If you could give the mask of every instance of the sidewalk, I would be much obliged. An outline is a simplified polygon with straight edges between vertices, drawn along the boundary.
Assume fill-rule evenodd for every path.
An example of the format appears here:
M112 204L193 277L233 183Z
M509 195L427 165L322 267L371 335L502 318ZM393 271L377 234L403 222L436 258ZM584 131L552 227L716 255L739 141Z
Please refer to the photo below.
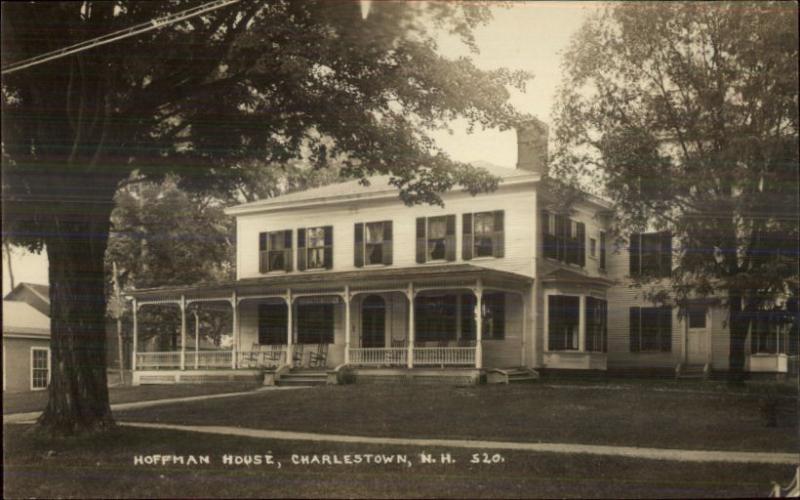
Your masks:
M379 445L389 445L497 450L511 450L568 454L584 454L655 460L665 460L687 462L755 463L785 465L796 465L800 463L800 457L793 453L744 452L720 451L704 451L675 449L554 443L531 443L473 440L395 438L264 430L222 426L193 426L169 424L120 422L122 426L151 429L170 430L263 439Z

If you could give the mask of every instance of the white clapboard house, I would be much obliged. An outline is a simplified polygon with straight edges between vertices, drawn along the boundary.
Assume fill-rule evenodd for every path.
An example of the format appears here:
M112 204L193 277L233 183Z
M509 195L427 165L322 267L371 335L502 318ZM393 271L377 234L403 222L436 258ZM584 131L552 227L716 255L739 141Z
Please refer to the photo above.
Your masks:
M639 290L629 287L631 274L654 273L668 281L674 255L678 250L667 233L633 234L628 245L615 245L609 236L612 205L589 195L564 214L543 179L547 166L547 126L535 120L519 130L517 169L487 167L502 180L497 191L473 196L458 189L443 195L444 206L404 206L387 177L374 177L366 187L355 180L231 207L226 212L236 218L236 280L222 285L140 290L128 293L137 311L155 304L175 304L183 314L181 349L171 352L133 352L136 383L168 383L266 377L265 383L359 380L381 378L462 383L524 379L535 370L605 371L610 370L656 370L700 374L728 369L729 337L725 310L713 301L699 301L685 318L676 309L648 303ZM187 308L206 304L232 308L232 341L225 351L193 351L187 326ZM785 374L792 354L785 329L766 323L752 334L748 370Z

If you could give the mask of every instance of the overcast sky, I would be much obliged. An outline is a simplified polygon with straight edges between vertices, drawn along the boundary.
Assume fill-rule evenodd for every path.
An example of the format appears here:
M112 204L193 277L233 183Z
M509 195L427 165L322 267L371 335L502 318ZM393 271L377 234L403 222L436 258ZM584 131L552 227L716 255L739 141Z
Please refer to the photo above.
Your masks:
M478 29L475 34L480 54L471 56L480 69L493 69L501 67L525 70L533 74L535 78L528 83L526 93L513 92L511 102L522 112L533 114L546 122L551 123L551 107L560 76L561 53L586 16L597 5L585 2L516 2L507 7L494 7L494 19L490 24ZM453 135L444 132L435 134L436 141L456 160L465 161L485 160L498 165L513 167L516 163L516 137L514 131L478 130L471 134L466 133L464 123L453 123ZM12 260L15 282L25 281L44 284L48 282L47 260L45 255L33 255L15 249ZM446 56L470 55L456 40L444 38L440 41L441 53ZM8 261L3 257L3 295L9 291Z

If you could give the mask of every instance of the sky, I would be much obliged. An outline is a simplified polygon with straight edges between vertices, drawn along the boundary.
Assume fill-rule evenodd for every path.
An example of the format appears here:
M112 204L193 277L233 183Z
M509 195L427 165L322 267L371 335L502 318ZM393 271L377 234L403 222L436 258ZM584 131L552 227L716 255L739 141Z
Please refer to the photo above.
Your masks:
M440 52L447 57L470 56L480 69L494 69L503 67L528 71L535 77L528 82L525 94L512 90L511 102L519 111L531 114L551 124L551 109L560 77L561 52L566 48L571 37L579 28L589 12L596 8L596 4L585 2L515 2L493 8L494 19L488 24L476 30L475 37L480 53L472 54L455 39L443 36L440 40ZM478 130L468 135L465 122L457 121L452 124L453 133L443 132L435 133L434 137L442 148L455 160L469 162L481 160L513 168L516 163L516 136L514 131ZM13 248L11 261L15 280L45 284L49 281L46 254L37 255ZM3 249L3 296L10 290L7 254Z

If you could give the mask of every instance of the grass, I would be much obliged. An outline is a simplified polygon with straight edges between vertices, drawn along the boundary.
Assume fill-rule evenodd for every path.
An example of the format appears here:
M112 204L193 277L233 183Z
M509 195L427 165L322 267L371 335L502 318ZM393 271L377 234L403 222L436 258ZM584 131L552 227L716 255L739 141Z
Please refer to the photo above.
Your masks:
M797 397L790 394L776 395L780 417L776 427L767 427L762 411L763 399L759 394L736 391L663 390L646 384L618 385L531 384L521 385L461 387L392 385L360 385L317 387L294 391L277 391L230 398L118 412L116 416L121 420L198 425L226 425L251 428L398 437L502 440L532 442L555 442L709 450L793 452L798 450Z
M259 440L168 431L122 428L109 435L51 441L23 432L26 426L15 425L4 429L4 498L154 498L223 497L254 498L566 498L576 497L589 498L750 497L767 496L772 480L785 485L792 476L793 467L744 464L701 464L542 453L502 452L506 462L500 464L470 464L471 450L425 449L429 453L451 452L456 464L421 465L417 456L421 449L413 447L384 447ZM413 466L387 465L291 465L290 454L407 453ZM211 464L199 466L133 466L133 456L139 454L211 455ZM253 466L225 466L220 463L222 454L261 454L271 452L283 467Z
M259 385L251 383L220 383L222 384L175 385L123 386L109 388L109 396L112 404L204 395L246 391L253 389ZM48 395L46 390L37 392L3 393L3 415L14 413L41 411L46 407Z

